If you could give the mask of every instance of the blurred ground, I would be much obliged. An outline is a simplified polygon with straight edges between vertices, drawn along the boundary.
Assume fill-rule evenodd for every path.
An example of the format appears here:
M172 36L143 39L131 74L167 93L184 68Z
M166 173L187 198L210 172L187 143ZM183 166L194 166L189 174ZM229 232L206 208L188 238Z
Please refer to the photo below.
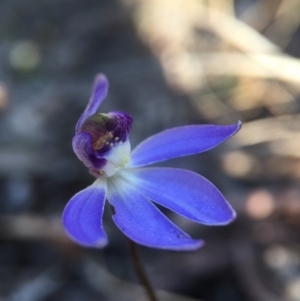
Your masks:
M96 300L110 301L145 300L143 292L137 284L128 256L127 242L114 226L107 210L104 222L111 243L104 251L82 249L72 244L64 234L60 224L60 215L69 197L92 182L92 178L72 152L71 143L75 124L87 102L94 75L99 72L105 73L111 82L109 94L100 111L123 110L135 117L131 139L133 146L149 135L172 126L205 123L227 124L242 120L244 125L240 133L225 144L207 153L165 163L199 172L216 184L238 212L238 220L225 228L199 226L167 212L174 221L192 235L206 240L206 247L194 253L176 253L140 248L155 288L177 294L160 293L161 300L254 301L295 301L300 300L300 107L300 0L99 0L78 1L72 0L1 0L0 5L0 225L0 299L5 301Z

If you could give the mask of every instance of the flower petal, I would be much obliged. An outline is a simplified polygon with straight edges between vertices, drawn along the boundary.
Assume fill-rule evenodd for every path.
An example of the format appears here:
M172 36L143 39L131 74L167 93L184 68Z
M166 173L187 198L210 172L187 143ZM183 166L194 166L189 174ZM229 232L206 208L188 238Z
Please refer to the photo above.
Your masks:
M73 241L81 245L88 247L104 247L107 243L107 237L103 229L102 223L102 219L106 195L106 181L102 180L97 180L94 184L76 194L69 202L65 208L63 215L63 224L67 233Z
M108 202L112 205L114 210L113 215L113 219L116 224L124 234L134 241L145 246L163 249L176 250L193 250L203 246L203 240L195 240L181 230L169 220L144 196L138 192L127 182L118 176L116 176L108 182Z
M106 159L102 158L97 158L92 148L91 138L89 134L84 132L77 134L73 137L72 143L73 149L78 158L84 163L87 168L91 169L100 169L107 163Z
M155 202L175 212L196 222L208 225L224 225L233 221L236 215L233 209L227 202L225 198L213 184L203 177L193 172L185 170L172 168L138 168L125 170L120 175L133 185L145 196Z
M241 121L236 124L223 126L221 125L195 125L179 127L167 130L152 136L142 142L133 150L129 167L135 167L144 166L174 158L198 153L206 151L218 145L233 136L241 127Z
M87 118L96 113L100 105L105 98L107 94L109 84L107 79L104 74L99 74L95 77L94 84L92 91L92 94L85 110L79 119L76 125L75 130L77 134L79 132L82 125Z

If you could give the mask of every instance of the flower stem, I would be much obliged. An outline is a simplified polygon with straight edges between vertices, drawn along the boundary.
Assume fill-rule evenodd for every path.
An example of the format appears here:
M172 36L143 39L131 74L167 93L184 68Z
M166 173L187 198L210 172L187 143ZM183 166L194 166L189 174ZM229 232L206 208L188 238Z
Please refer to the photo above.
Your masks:
M159 301L156 296L155 292L148 278L145 270L143 266L142 261L138 253L138 249L136 243L129 239L129 244L131 256L134 265L135 271L138 277L148 296L150 301Z

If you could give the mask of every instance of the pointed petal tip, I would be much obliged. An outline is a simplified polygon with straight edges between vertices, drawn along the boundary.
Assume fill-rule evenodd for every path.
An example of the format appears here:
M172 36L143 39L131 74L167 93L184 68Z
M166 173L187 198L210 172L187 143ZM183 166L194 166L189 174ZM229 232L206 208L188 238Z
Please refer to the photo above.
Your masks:
M161 245L157 246L153 245L149 245L140 241L134 239L130 237L125 233L123 232L128 238L136 243L145 247L152 248L169 251L179 251L177 252L184 251L195 251L205 246L205 241L204 241L200 239L190 239L189 242L186 242L181 245Z
M95 76L94 81L91 97L96 96L96 98L99 98L98 103L98 107L100 104L106 96L108 92L109 84L109 82L107 78L104 74L100 73Z
M106 238L104 239L98 240L94 245L93 247L98 248L103 248L108 245L108 239Z
M232 208L231 207L232 213L232 214L231 218L227 220L224 224L225 225L227 225L235 221L237 217L237 215L236 211Z
M237 216L237 215L234 209L228 204L230 211L231 209L230 216L227 216L224 220L220 219L220 221L217 221L213 223L205 223L205 225L210 226L225 226L230 224L236 220Z
M98 75L97 73L94 79L94 86L96 86L100 84L104 84L108 86L109 84L107 77L102 73L98 73Z
M101 239L97 241L88 243L82 241L77 239L65 228L65 232L71 241L72 241L76 244L81 246L85 248L96 248L101 249L107 246L108 242L108 240L106 239Z
M229 125L224 125L224 127L228 127L229 131L227 133L227 137L223 140L225 141L229 139L236 134L240 130L242 126L242 122L239 120L237 123Z
M227 225L235 221L237 217L237 214L235 210L228 204L229 207L231 211L231 216L224 221L222 225Z
M173 247L173 246L169 248L170 247L166 247L165 250L182 251L195 251L203 247L204 247L205 243L202 239L196 240L192 239L189 244L187 244L180 246Z
M240 130L242 126L242 122L240 120L236 123L236 127L237 127L235 134L236 133Z

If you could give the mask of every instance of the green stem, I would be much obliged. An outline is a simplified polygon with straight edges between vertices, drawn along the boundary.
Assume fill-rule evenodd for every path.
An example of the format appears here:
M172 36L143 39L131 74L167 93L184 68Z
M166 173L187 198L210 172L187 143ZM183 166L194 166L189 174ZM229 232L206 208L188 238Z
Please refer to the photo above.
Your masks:
M148 278L142 263L140 256L139 256L137 247L136 243L131 240L129 240L129 244L130 250L131 255L135 270L138 277L148 296L150 301L159 301L156 296L155 292Z

